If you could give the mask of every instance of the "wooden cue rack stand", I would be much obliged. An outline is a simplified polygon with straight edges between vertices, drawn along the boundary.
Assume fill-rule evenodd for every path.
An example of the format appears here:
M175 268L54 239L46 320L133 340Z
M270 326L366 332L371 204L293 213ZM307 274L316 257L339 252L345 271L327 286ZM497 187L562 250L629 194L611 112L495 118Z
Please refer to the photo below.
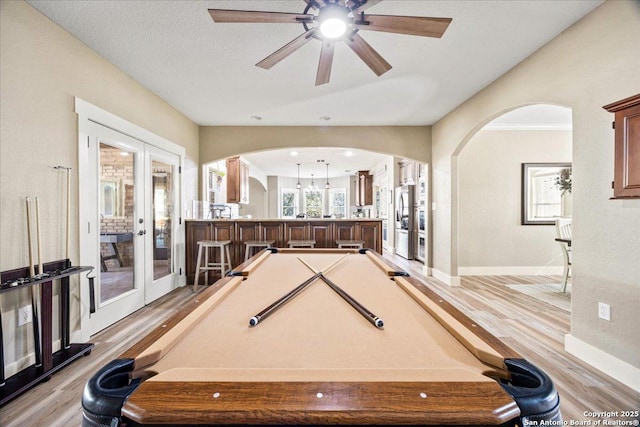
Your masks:
M70 276L93 270L93 267L71 267L67 259L44 264L43 269L46 275L39 279L36 265L36 278L29 278L29 267L1 272L0 294L39 285L40 290L39 294L40 308L37 312L39 318L33 319L35 344L36 355L36 363L5 379L2 324L0 311L0 407L41 382L49 380L53 374L82 356L87 356L95 345L91 343L70 343L70 301L69 280ZM60 295L59 320L61 343L61 349L53 353L53 310L52 301L54 280L60 280ZM39 332L35 334L38 323L42 326ZM32 298L32 310L36 312ZM38 358L42 363L38 366Z

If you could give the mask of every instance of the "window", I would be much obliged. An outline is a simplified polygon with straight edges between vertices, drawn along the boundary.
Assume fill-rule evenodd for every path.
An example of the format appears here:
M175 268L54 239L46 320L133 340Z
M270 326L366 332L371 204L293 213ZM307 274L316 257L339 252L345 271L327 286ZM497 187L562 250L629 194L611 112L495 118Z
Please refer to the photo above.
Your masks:
M329 189L329 214L336 218L346 218L346 189L344 188Z
M310 218L321 218L323 214L323 194L324 190L318 190L304 189L304 204L306 216Z
M294 218L298 212L298 190L294 189L289 189L283 188L281 191L281 218Z

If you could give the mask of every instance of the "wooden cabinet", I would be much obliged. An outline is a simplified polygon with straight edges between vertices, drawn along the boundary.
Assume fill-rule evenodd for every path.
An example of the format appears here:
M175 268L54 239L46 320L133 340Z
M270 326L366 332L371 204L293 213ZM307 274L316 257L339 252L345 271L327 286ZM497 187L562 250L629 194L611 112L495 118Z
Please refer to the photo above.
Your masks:
M249 204L249 166L238 157L234 157L226 159L227 177L227 203Z
M287 244L284 240L284 222L262 222L261 225L260 232L261 238L258 240L274 241L273 247L283 247Z
M185 240L185 263L187 282L189 283L193 283L197 259L198 247L196 242L203 240L211 240L211 222L198 222L186 221L185 226L186 239Z
M334 234L335 240L357 240L356 235L356 222L336 222L334 229Z
M232 265L236 265L244 259L245 251L245 242L253 240L261 240L260 235L260 223L251 221L247 222L243 221L241 222L237 222L235 232L236 232L234 246L235 251L231 253L233 260Z
M357 240L364 240L364 248L378 248L382 246L382 231L380 222L359 222L356 228Z
M400 185L414 185L416 182L416 177L417 173L416 170L417 166L416 162L408 160L402 160L398 163L399 169L399 181Z
M602 107L615 115L614 127L615 131L615 152L614 181L613 185L614 193L613 198L640 198L640 94L639 94Z
M310 227L308 222L304 221L290 221L284 223L284 237L283 241L284 245L283 247L287 247L286 245L289 240L310 240Z
M309 224L310 232L310 239L316 241L315 248L330 248L335 247L335 240L333 236L334 227L332 222L312 222Z
M367 171L358 171L357 175L356 190L356 206L366 206L373 205L373 176Z

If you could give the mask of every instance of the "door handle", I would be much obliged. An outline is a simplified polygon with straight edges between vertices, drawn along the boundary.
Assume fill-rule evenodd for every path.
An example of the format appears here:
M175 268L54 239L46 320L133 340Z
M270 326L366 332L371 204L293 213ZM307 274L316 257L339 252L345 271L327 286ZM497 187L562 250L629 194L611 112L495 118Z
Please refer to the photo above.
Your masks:
M146 230L141 230L137 233L140 237L141 236L146 234Z

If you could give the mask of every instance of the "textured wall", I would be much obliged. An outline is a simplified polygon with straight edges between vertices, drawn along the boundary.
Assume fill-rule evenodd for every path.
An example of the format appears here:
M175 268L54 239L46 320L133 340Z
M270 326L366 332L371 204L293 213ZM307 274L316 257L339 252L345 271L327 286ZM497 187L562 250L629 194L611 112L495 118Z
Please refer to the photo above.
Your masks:
M555 240L555 226L521 225L521 163L571 162L571 131L492 131L484 130L477 133L464 148L459 157L459 261L458 266L461 274L471 267L476 270L470 274L516 274L520 271L531 271L528 274L549 272L548 266L561 266L563 262L562 251ZM492 249L487 251L488 243Z
M52 169L57 165L72 167L71 258L75 265L78 259L78 158L77 117L74 111L74 97L78 97L186 148L187 158L185 162L184 181L191 184L182 196L187 200L194 199L198 157L198 126L165 102L122 72L23 1L1 1L0 6L0 205L1 228L0 271L26 266L28 262L24 197L40 196L43 254L44 261L62 259L65 255L66 178L64 174ZM28 292L2 293L3 329L16 334L5 333L5 361L10 364L29 354L31 346L30 325L16 327L14 311L29 302ZM78 287L74 278L72 302L72 331L79 327ZM57 339L57 327L53 335Z
M204 163L239 154L278 148L295 147L345 147L356 148L418 160L425 163L430 162L431 131L429 126L383 127L281 127L276 126L270 127L249 126L245 127L208 127L200 127L200 162Z
M640 330L637 326L637 309L640 301L640 200L608 200L612 195L611 182L613 178L613 115L603 110L602 106L640 92L638 41L640 37L640 1L607 1L507 73L446 116L433 126L433 193L438 206L434 220L434 268L456 277L458 266L458 201L457 186L458 152L471 137L490 120L513 108L532 103L551 103L571 108L573 116L573 171L575 183L573 194L573 283L571 336L640 369ZM598 300L611 304L612 322L598 320Z

